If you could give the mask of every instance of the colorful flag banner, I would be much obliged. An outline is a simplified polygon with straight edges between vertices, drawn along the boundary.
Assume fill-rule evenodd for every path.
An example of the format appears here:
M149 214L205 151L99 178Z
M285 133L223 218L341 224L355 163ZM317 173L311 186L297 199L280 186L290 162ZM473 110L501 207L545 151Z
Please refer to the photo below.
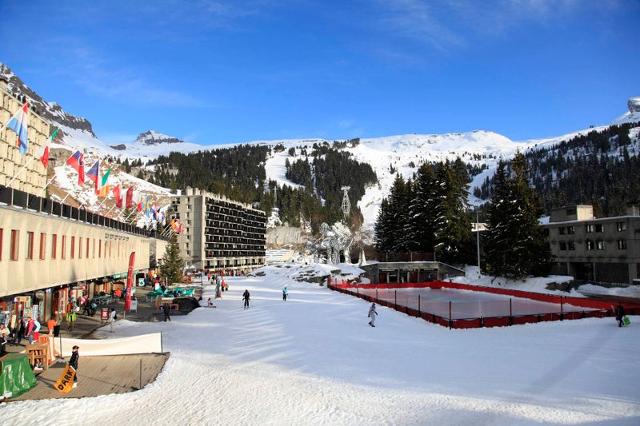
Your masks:
M28 148L28 114L29 106L26 101L23 106L10 118L6 125L6 127L14 131L17 136L16 144L18 147L21 155L25 155Z
M98 160L91 168L87 173L87 177L94 182L95 191L96 195L100 193L99 189L99 171L100 161Z
M121 191L120 185L116 185L113 189L114 198L115 198L116 207L118 208L122 208L122 204Z
M131 209L133 206L133 187L129 187L127 190L126 195L126 199L125 206L127 209Z
M101 186L103 187L107 186L108 180L112 169L109 167L102 177L102 179Z
M74 154L67 159L66 164L70 166L75 169L78 173L78 185L83 185L85 180L84 167L84 160L83 155L80 151L76 151Z
M49 144L53 142L57 136L59 129L55 128L53 132L50 136L48 141L44 148L42 155L40 156L40 160L46 170L48 168L49 156Z

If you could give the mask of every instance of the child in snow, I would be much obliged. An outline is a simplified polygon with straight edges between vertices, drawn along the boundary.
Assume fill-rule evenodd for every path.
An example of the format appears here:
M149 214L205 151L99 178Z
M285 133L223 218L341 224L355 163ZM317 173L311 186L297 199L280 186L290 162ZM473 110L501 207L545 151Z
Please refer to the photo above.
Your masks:
M375 320L377 315L375 303L372 303L372 304L369 310L368 317L371 318L369 324L371 327L375 327Z
M72 354L70 359L69 364L75 371L74 379L73 388L76 388L78 380L77 379L78 364L79 358L79 354L78 352L79 348L77 345L72 347Z
M616 319L618 322L618 326L621 327L624 325L624 318L625 314L623 305L619 303L615 308L615 315Z

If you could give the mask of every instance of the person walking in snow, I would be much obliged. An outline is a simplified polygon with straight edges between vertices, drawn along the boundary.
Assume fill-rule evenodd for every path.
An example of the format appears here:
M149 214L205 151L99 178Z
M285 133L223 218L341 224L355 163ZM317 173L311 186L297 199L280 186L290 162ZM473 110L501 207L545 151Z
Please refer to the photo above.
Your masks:
M75 372L74 379L73 388L76 388L78 380L77 379L78 364L79 358L79 354L78 352L79 348L76 344L72 349L72 353L71 357L69 361L69 365L73 368Z
M166 303L162 305L163 315L164 313L164 322L168 321L171 322L170 312L170 308L169 304Z
M619 303L618 304L615 308L615 317L618 322L618 326L621 327L624 325L624 318L625 314L623 305Z
M372 327L375 327L375 320L378 313L377 314L375 303L372 303L372 304L369 310L368 316L370 319L369 325Z
M250 294L246 288L242 296L242 297L244 301L244 309L245 309L249 308Z
M287 300L288 290L286 286L285 286L282 291L283 301L286 301Z

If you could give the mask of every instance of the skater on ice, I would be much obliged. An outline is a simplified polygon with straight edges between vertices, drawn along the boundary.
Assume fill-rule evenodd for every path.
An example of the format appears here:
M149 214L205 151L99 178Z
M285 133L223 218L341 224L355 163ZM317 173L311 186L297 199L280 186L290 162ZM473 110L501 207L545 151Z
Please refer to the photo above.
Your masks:
M249 307L250 294L247 289L246 288L242 296L242 297L244 301L244 309L250 308Z
M371 327L375 327L375 320L378 313L377 314L375 303L372 303L371 308L370 306L368 317L371 318L369 324Z

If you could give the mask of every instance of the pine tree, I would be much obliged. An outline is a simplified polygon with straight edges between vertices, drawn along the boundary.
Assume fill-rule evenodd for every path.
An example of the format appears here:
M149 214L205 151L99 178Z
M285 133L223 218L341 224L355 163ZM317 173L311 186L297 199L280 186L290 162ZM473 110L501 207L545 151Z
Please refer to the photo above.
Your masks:
M435 186L435 174L433 166L428 163L424 163L418 170L414 182L414 195L409 207L410 217L409 225L410 227L409 231L413 236L416 251L431 251L434 246L434 218L431 201L434 196Z
M524 155L518 152L511 162L512 177L507 176L505 163L500 163L494 181L493 196L490 203L488 212L489 216L485 247L487 271L495 276L504 276L510 278L521 278L531 274L547 274L550 258L550 254L543 230L538 223L538 219L543 212L539 199L534 191L529 185L527 177L527 164Z
M174 234L171 239L169 245L168 243L164 257L161 261L160 272L163 277L166 277L169 282L174 283L181 282L185 263L183 258L181 257L176 235Z

